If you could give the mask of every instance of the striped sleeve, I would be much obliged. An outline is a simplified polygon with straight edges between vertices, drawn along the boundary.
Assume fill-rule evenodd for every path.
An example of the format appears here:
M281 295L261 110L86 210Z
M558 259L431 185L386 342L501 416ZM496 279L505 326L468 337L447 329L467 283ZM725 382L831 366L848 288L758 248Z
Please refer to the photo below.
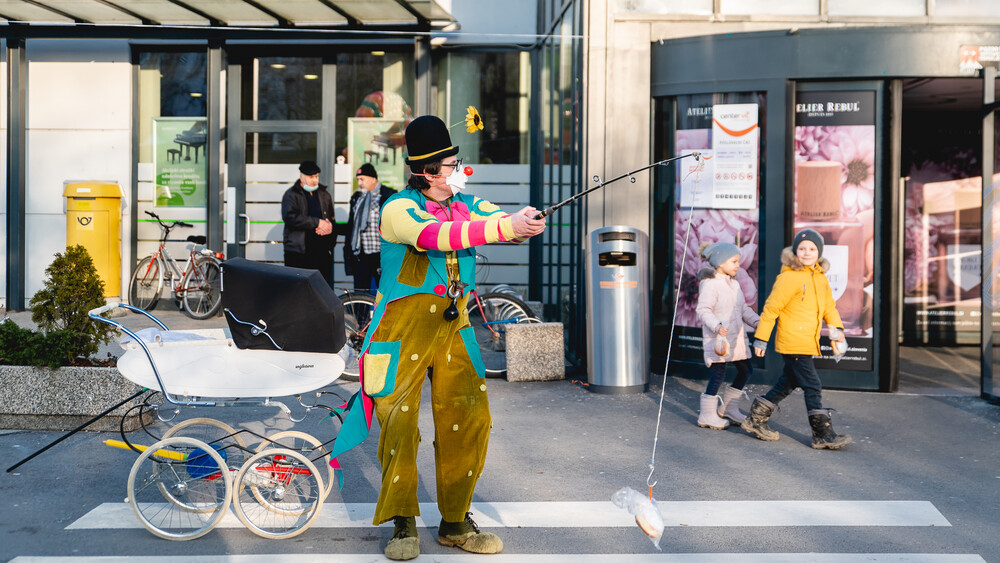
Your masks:
M470 221L451 221L441 222L413 202L403 199L397 199L387 204L382 212L381 227L382 238L390 242L407 244L421 251L433 250L448 251L463 249L494 242L509 240L513 238L512 218L502 212L495 214L490 218Z

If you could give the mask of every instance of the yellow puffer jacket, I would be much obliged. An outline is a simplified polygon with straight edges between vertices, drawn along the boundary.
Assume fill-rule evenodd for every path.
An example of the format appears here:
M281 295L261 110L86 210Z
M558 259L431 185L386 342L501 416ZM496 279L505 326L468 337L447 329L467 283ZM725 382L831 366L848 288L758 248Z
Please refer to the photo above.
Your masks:
M783 354L809 355L820 356L819 338L823 320L829 326L843 329L843 323L836 309L831 287L825 273L830 263L823 258L815 265L808 267L803 266L789 246L782 251L783 266L764 305L754 338L767 342L770 337L772 330L777 322L776 351Z

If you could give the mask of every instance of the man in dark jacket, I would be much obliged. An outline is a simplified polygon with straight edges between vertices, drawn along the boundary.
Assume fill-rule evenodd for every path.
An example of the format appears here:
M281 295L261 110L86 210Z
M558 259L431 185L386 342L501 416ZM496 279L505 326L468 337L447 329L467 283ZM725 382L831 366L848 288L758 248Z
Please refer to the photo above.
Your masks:
M344 251L345 265L353 275L355 290L367 292L378 287L380 276L380 241L379 226L381 209L390 196L396 193L393 189L383 186L378 180L377 172L372 164L366 162L355 172L360 189L353 194L350 200L349 222L346 229Z
M319 184L320 169L314 161L303 161L299 167L300 177L283 195L281 206L281 213L284 224L283 235L285 266L319 270L328 283L332 283L333 250L337 234L334 222L334 210L332 197L326 186Z

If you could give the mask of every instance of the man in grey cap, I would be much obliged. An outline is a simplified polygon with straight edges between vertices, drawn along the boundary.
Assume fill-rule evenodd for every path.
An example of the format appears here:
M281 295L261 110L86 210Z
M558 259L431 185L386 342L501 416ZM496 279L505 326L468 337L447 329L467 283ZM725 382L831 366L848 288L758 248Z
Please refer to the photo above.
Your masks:
M284 194L281 205L281 214L284 225L283 233L284 259L285 266L319 270L328 283L332 284L333 248L336 243L337 233L333 222L334 210L332 197L326 186L319 183L320 167L313 161L303 161L299 167L300 177Z

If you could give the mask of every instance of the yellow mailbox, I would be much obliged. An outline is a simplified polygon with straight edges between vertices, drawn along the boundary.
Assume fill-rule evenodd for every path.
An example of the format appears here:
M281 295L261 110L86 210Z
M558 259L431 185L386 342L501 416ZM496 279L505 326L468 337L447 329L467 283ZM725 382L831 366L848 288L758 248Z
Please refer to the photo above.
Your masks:
M99 276L105 282L105 297L119 296L121 292L121 203L123 195L121 188L117 183L96 181L70 181L65 183L64 196L66 200L67 228L67 246L82 245L90 253Z

